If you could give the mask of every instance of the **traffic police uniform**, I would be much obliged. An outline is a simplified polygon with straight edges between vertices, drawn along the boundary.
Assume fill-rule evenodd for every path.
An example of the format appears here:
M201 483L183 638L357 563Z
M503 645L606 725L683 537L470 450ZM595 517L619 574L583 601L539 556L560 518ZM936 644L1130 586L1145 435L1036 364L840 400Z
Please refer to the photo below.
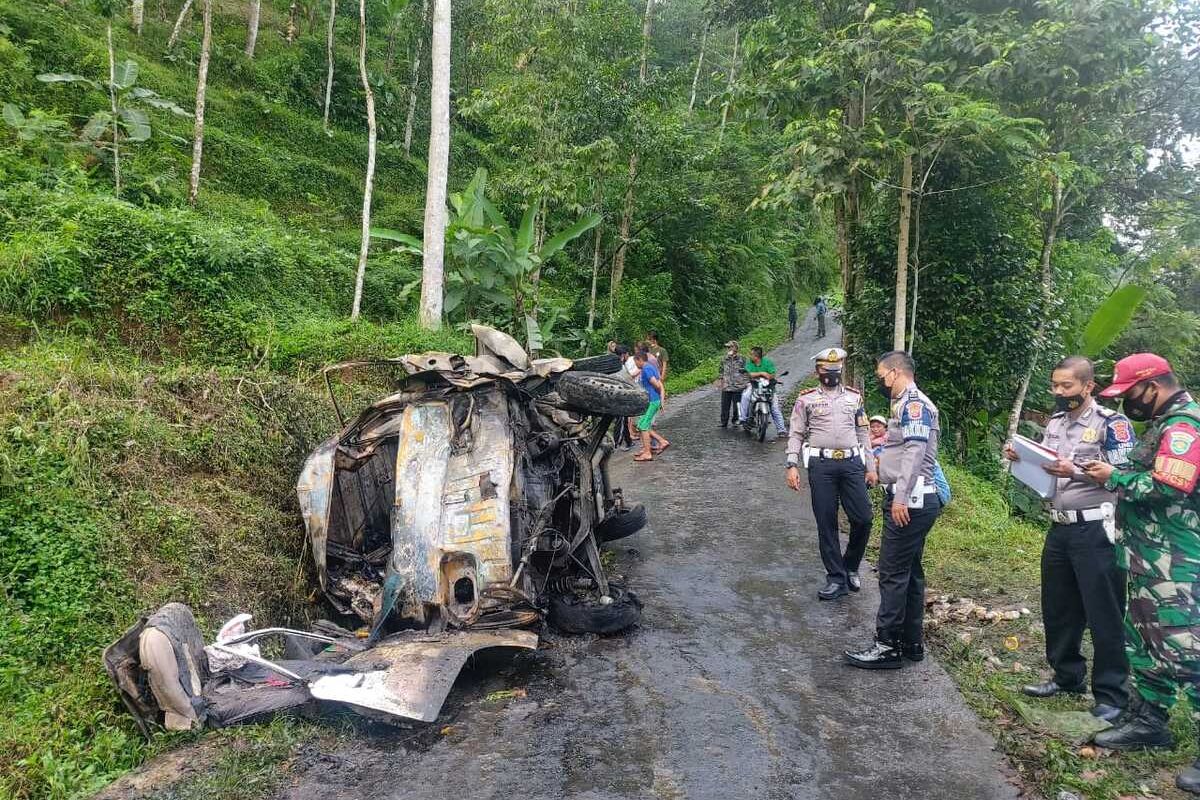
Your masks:
M876 626L876 647L863 653L846 653L852 664L865 667L898 666L898 658L887 656L898 651L914 661L924 657L922 630L925 601L925 584L922 559L926 538L942 508L934 479L939 435L939 414L937 406L912 382L892 403L886 440L879 461L879 479L888 491L878 566L880 601ZM897 496L908 506L910 522L901 528L892 518L890 508Z
M787 456L788 466L804 465L807 471L813 510L818 529L819 552L827 574L827 587L821 591L821 599L831 599L859 588L858 571L870 536L872 513L865 479L867 459L871 457L868 425L861 394L839 383L833 387L820 386L800 393L792 412ZM840 373L847 353L839 348L828 348L815 355L818 366L831 372ZM837 518L839 503L845 511L850 524L849 542L844 553L841 548Z
M1116 561L1115 494L1091 481L1077 468L1074 477L1058 479L1056 491L1048 509L1052 522L1045 541L1041 559L1042 602L1047 660L1054 671L1053 683L1026 687L1026 693L1045 697L1058 691L1081 692L1085 684L1086 663L1080 649L1085 626L1091 631L1094 653L1092 689L1096 703L1118 708L1126 707L1128 664L1124 650L1125 574ZM1055 413L1047 423L1042 443L1063 459L1077 463L1099 460L1124 467L1135 441L1132 424L1122 415L1091 401L1073 420L1068 410Z

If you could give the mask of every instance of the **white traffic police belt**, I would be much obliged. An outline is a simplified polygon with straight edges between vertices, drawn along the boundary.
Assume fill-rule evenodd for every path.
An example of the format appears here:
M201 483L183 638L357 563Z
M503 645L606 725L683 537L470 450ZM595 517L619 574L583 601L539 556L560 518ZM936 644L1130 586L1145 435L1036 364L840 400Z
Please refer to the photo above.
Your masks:
M842 460L861 457L863 451L861 447L857 446L852 448L844 449L816 448L807 448L809 456L815 456L824 459Z
M1067 525L1085 522L1102 521L1109 541L1115 544L1116 538L1115 506L1111 503L1102 503L1099 507L1077 510L1066 510L1048 509L1048 513L1053 523Z

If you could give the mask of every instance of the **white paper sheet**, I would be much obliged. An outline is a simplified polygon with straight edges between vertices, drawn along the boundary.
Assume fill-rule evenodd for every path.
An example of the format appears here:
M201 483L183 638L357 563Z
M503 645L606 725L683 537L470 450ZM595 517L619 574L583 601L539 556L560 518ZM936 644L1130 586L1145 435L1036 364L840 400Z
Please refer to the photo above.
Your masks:
M1020 458L1013 463L1011 473L1013 477L1031 489L1043 499L1054 498L1057 489L1058 477L1046 473L1042 466L1057 461L1057 456L1053 451L1026 437L1015 435L1011 443Z

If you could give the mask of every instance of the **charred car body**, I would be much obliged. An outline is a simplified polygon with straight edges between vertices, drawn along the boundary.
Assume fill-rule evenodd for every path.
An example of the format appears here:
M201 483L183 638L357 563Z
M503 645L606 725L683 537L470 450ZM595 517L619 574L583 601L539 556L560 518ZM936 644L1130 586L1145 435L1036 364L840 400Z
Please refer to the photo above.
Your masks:
M524 629L544 619L565 633L614 633L637 623L642 609L637 597L605 574L598 545L635 533L647 522L642 506L630 506L609 479L608 461L613 449L604 436L615 417L640 415L649 400L640 387L608 374L620 367L615 358L530 360L515 339L493 329L475 326L476 354L426 353L382 361L339 364L324 371L336 407L331 377L371 364L400 369L402 376L392 393L367 407L309 456L296 486L321 589L336 610L367 625L365 641L330 623L318 633L272 629L227 636L204 649L191 616L175 608L140 621L105 653L105 663L128 707L142 723L224 724L317 698L388 716L433 720L469 654L488 647L537 647L537 635ZM286 662L264 659L252 642L276 633L284 638L291 658ZM206 651L221 658L219 668L202 657Z

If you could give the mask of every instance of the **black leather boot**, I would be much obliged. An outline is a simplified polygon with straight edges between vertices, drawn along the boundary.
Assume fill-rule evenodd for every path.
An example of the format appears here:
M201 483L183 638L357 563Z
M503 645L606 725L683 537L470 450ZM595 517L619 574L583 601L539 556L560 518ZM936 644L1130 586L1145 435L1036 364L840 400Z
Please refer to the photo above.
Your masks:
M1151 748L1168 748L1174 745L1172 736L1168 728L1168 716L1166 711L1144 702L1135 714L1128 715L1118 726L1101 731L1093 737L1094 743L1099 746L1116 750L1127 750Z
M919 642L914 643L904 642L901 646L902 657L907 660L914 662L919 662L924 660L925 656L925 649L923 643Z
M825 587L818 591L818 596L820 600L834 600L848 594L849 592L845 585L830 580Z
M898 640L891 638L877 637L875 641L869 648L858 651L845 651L844 655L848 663L852 666L863 669L899 669L903 664L901 646Z
M851 592L857 592L861 590L861 579L858 572L854 571L850 571L847 576L848 587Z
M1180 789L1187 792L1195 794L1200 794L1200 759L1197 759L1191 766L1185 769L1177 775L1176 782L1176 786Z
M1050 680L1037 684L1027 685L1022 688L1022 692L1029 696L1041 698L1045 698L1054 696L1058 694L1082 694L1086 692L1086 686L1081 684L1077 686L1065 686L1061 685L1054 680Z

